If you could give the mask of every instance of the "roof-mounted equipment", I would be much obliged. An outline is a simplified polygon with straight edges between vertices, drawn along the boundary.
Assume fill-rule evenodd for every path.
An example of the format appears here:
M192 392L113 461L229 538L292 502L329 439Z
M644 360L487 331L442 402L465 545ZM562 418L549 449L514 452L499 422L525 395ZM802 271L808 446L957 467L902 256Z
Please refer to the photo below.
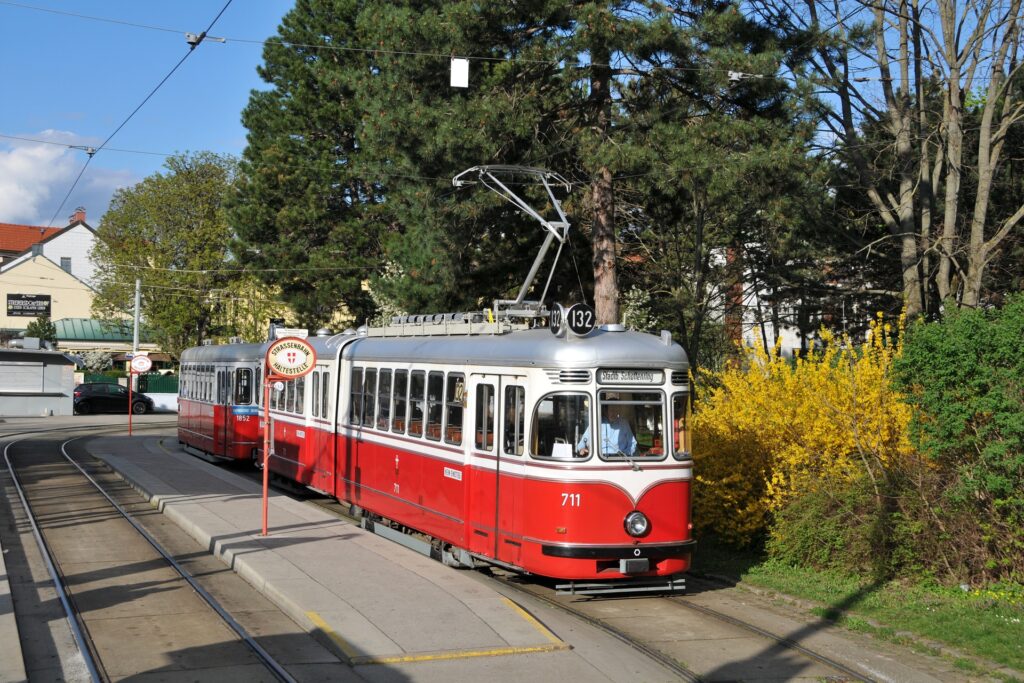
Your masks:
M543 303L562 249L568 238L569 224L560 202L554 195L552 185L561 185L567 192L572 188L568 180L556 173L535 167L498 165L484 165L470 168L453 177L453 186L458 187L479 183L501 196L525 213L539 221L547 233L545 240L515 300L494 300L493 311L496 318L512 317L537 318L548 315ZM543 216L521 197L509 188L507 184L521 184L525 183L540 185L544 188L558 219L550 220ZM527 293L532 286L546 255L552 244L556 239L559 243L544 290L538 300L526 300Z

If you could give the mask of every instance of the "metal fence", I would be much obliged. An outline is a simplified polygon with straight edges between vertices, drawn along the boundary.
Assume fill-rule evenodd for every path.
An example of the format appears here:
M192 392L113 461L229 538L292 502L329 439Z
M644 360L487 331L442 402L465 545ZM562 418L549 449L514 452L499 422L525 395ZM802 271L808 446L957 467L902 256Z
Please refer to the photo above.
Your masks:
M138 390L145 393L160 393L177 394L179 387L179 377L176 375L161 375L157 373L139 375Z
M116 376L101 374L84 374L84 382L89 383L103 383L118 384L120 379Z

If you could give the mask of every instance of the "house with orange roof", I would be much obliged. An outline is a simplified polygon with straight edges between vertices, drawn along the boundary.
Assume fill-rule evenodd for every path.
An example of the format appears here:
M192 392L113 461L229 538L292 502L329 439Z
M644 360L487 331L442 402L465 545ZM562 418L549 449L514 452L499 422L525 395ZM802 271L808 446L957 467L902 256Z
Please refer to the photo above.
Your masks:
M51 228L0 222L0 267L27 251L34 245L46 239L59 233L64 228Z
M8 337L17 336L35 319L45 316L53 320L89 318L95 292L91 284L96 269L90 257L95 240L95 231L86 222L86 211L80 207L70 218L67 226L59 228L0 223L0 336Z

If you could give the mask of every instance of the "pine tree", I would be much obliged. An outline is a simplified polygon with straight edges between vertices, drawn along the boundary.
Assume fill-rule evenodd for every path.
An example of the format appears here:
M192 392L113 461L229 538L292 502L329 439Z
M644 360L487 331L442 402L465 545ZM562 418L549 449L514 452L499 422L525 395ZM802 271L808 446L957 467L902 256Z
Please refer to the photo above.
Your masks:
M299 0L283 20L277 36L266 45L260 76L272 88L253 91L241 119L250 133L241 164L241 178L231 208L231 219L238 238L233 250L241 263L268 284L280 285L283 296L306 327L318 327L344 311L361 320L371 312L371 301L361 285L378 267L380 225L374 220L374 207L383 200L380 190L360 174L358 129L367 110L357 98L358 80L369 76L370 57L358 49L366 46L358 20L363 1Z

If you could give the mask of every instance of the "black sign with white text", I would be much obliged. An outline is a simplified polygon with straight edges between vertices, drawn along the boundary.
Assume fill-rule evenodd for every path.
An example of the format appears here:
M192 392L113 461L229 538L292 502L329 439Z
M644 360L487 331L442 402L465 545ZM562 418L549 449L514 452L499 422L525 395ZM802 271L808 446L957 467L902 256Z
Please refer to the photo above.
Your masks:
M7 316L14 317L49 317L51 314L51 295L23 294L7 294Z

